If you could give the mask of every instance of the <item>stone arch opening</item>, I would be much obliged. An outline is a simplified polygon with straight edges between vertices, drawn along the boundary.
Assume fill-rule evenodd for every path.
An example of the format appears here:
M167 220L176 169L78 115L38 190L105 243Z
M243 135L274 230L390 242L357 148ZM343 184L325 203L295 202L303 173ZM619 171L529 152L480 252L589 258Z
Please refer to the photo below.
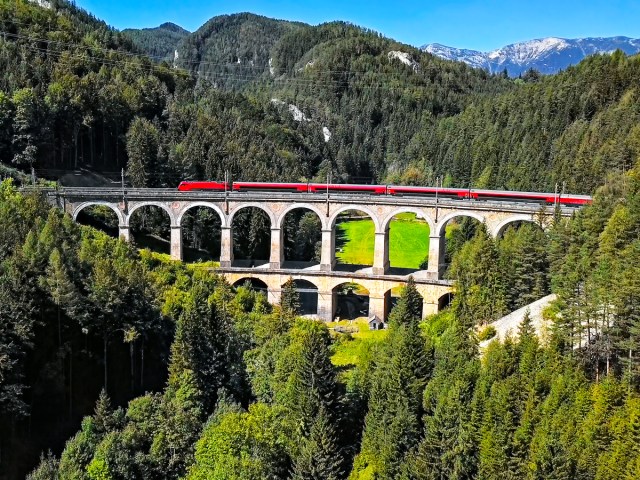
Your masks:
M387 317L393 310L397 305L402 295L405 285L401 285L388 290L385 294L385 306ZM420 296L423 300L420 307L420 318L423 318L424 312L424 298L421 293L418 292Z
M455 255L463 246L463 245L474 237L480 228L485 228L482 221L482 217L469 213L461 212L457 212L444 218L439 224L438 229L438 233L440 240L440 271L446 271Z
M365 268L372 267L374 263L374 254L376 225L373 217L365 211L360 209L349 209L341 212L337 215L332 223L333 227L333 234L335 239L333 253L335 260L335 270L353 272Z
M395 214L386 222L384 230L388 232L389 252L389 264L393 274L408 274L420 270L426 270L428 266L429 246L431 227L430 223L420 212L402 211Z
M168 212L163 208L157 205L146 204L135 208L129 215L130 238L133 243L140 248L147 248L158 253L169 254L171 249L170 244L171 218Z
M536 221L529 216L522 217L518 216L518 217L509 218L497 225L493 233L494 236L497 240L501 239L508 230L518 230L524 226L532 226L538 229L542 232L544 232L544 228Z
M452 292L448 292L438 298L438 312L439 312L449 307L453 301L454 295Z
M501 265L500 274L505 285L504 294L504 304L507 311L514 311L549 294L551 290L550 277L550 260L547 246L549 241L547 234L539 224L531 221L512 221L507 224L496 240L496 246Z
M313 210L303 207L298 207L290 210L285 214L281 225L283 241L283 258L286 263L286 268L305 268L320 264L322 241L322 221L318 214Z
M263 281L257 278L251 277L243 277L232 284L233 288L246 287L252 290L257 292L262 293L266 296L268 295L268 285Z
M241 208L234 213L231 221L233 244L234 266L241 267L254 267L264 265L269 263L271 252L271 220L266 211L258 207L251 206Z
M77 223L95 228L102 231L112 237L117 238L119 235L119 229L120 219L118 214L114 208L110 206L102 204L87 204L74 213L75 219Z
M205 205L195 205L183 212L179 220L181 227L181 232L183 243L183 252L184 260L189 262L219 260L221 249L221 233L222 223L219 212L214 209Z
M333 287L332 294L334 298L333 304L334 306L334 313L333 317L341 319L352 320L362 317L369 318L370 295L368 290L359 284L351 282L346 282Z
M301 279L294 279L293 281L300 300L300 307L298 313L301 315L307 315L318 316L318 287L311 282Z

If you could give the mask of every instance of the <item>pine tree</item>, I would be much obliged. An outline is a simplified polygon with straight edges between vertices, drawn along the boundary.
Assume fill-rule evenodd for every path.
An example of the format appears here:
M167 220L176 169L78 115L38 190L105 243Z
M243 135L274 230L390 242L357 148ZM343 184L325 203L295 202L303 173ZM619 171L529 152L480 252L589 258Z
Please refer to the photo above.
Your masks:
M321 406L311 428L308 438L304 439L302 449L296 460L292 476L292 480L338 480L343 478L343 459L334 426L325 409Z
M391 319L389 335L384 349L379 356L369 395L369 407L366 417L361 450L354 462L354 472L366 472L381 478L391 478L400 473L407 456L419 443L422 429L422 395L431 370L430 350L419 326L422 300L411 281L404 290L400 300L390 315Z
M48 451L47 456L41 453L39 465L26 477L26 480L58 480L59 478L58 472L59 466L59 462L52 453L51 451Z
M103 435L110 431L114 427L113 417L113 411L110 400L106 392L103 388L100 393L94 409L93 423L96 433Z
M390 315L390 321L395 322L399 325L411 325L420 322L423 303L423 299L416 289L415 282L412 276L410 276L404 288L400 299L394 308Z
M335 368L331 362L329 348L330 340L326 327L310 322L306 322L302 325L301 338L291 347L296 349L293 359L293 370L290 375L289 382L292 388L289 390L286 402L295 414L299 422L301 431L304 436L308 435L314 420L322 407L337 430L341 419L341 396L340 387L337 380Z
M49 262L45 274L41 282L49 292L53 301L57 308L58 330L58 335L59 347L62 343L61 322L61 310L68 310L71 316L76 312L78 293L69 277L67 269L62 260L60 253L55 247L49 258Z
M470 326L480 323L487 323L493 321L503 314L505 309L504 286L499 269L499 258L497 249L494 241L486 229L486 225L482 225L470 242L465 243L461 250L456 254L450 268L450 274L456 283L456 295L452 306L458 319L466 325Z
M441 337L435 352L436 361L432 376L424 392L424 429L423 438L418 445L416 454L411 458L408 466L414 479L437 480L444 478L475 478L477 470L477 452L478 424L473 421L472 396L477 376L478 362L476 356L476 348L467 329L457 322L453 322ZM481 412L475 412L476 417Z
M27 166L29 167L33 166L36 160L37 152L37 128L38 124L37 111L37 98L32 88L25 88L14 93L12 101L15 106L15 113L13 121L13 129L14 135L12 141L12 148L14 152L13 163L23 167Z
M192 372L198 390L204 395L203 402L204 412L211 412L217 400L216 396L219 388L227 384L229 377L226 352L226 344L228 340L228 326L214 303L210 301L208 288L200 282L192 287L187 304L179 318L175 339L171 349L171 362L169 372L169 385L179 381L185 371Z
M156 127L150 122L144 118L136 117L131 124L127 133L127 152L129 159L127 174L133 187L152 187L160 184L159 175L161 174L158 163L159 133Z
M300 296L296 288L295 281L290 277L285 283L282 287L281 296L281 307L284 313L292 317L298 315L300 308Z

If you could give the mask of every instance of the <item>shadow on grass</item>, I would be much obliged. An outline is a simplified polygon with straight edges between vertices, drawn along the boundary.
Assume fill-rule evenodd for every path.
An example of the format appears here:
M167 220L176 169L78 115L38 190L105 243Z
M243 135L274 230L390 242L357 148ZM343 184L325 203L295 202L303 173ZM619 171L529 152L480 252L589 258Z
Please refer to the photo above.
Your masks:
M363 269L372 267L372 264L356 264L344 262L337 254L343 251L345 247L348 243L349 239L345 231L339 227L340 223L337 223L335 229L335 255L336 263L334 270L354 273L355 272Z
M232 263L232 267L243 268L255 268L265 266L269 264L269 259L235 259Z
M421 270L418 268L392 267L394 266L387 268L387 273L390 275L402 276L406 276L414 273Z

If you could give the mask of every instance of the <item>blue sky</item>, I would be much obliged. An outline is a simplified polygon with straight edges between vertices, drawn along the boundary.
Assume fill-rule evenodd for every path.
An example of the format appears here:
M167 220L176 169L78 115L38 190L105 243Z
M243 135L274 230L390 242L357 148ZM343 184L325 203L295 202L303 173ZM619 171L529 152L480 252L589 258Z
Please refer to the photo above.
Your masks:
M378 1L350 0L240 0L236 1L202 0L75 0L77 4L118 29L152 27L168 21L176 23L191 31L196 29L212 16L247 11L271 17L316 24L333 20L344 20L379 31L387 36L415 46L436 42L451 46L486 51L519 41L550 36L569 38L592 36L610 36L623 35L640 39L640 0L530 0L454 0L450 1L414 0Z

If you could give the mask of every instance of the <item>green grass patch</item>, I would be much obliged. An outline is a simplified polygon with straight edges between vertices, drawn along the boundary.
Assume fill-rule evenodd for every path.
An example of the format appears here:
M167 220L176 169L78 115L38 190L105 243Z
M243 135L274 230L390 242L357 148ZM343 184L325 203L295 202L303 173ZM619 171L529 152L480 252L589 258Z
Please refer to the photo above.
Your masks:
M337 366L352 366L357 364L359 359L363 357L374 346L386 337L388 333L387 330L369 330L368 321L365 317L350 322L345 320L338 322L331 322L326 325L331 328L338 326L354 328L355 332L347 334L341 333L335 333L336 337L336 341L333 347L333 354L331 358L332 363Z
M373 265L374 245L374 225L372 220L367 219L361 220L354 220L342 222L336 225L337 244L342 244L341 237L344 242L338 249L336 256L339 262L344 264Z
M415 214L409 213L398 214L390 223L390 262L393 267L417 269L428 254L429 244L429 226L425 221L417 219ZM338 238L337 242L340 246L336 254L338 261L343 264L372 265L374 252L374 224L369 218L361 220L351 220L338 223L336 227ZM340 237L344 243L341 245Z
M203 268L219 268L220 266L220 262L218 261L196 261L198 262L191 263L187 263L186 265L188 269L193 270Z

